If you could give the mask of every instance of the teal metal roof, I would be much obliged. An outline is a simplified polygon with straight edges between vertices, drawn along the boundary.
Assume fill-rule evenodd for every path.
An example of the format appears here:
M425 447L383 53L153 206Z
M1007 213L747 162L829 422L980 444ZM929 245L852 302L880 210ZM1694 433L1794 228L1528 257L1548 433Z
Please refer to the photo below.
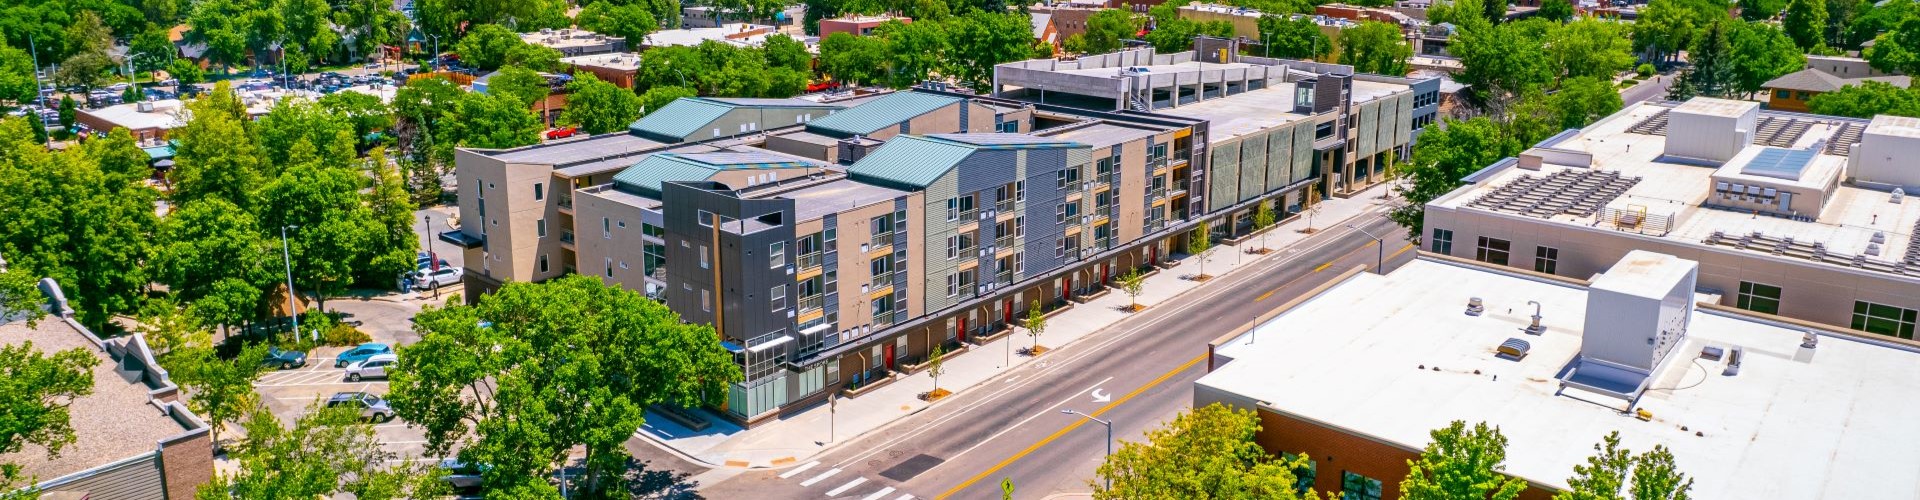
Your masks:
M789 157L765 153L745 152L718 152L714 153L663 153L652 155L615 175L612 181L619 187L636 191L642 195L658 199L661 195L663 183L670 182L699 181L708 179L718 172L730 170L749 170L811 167L815 164Z
M922 190L952 169L956 165L980 147L975 145L927 136L902 135L894 138L848 168L849 176L856 180L907 190Z
M700 98L680 98L657 110L650 112L629 126L630 132L663 137L682 139L696 132L733 109L733 105Z
M810 122L807 129L819 133L842 136L871 134L881 129L892 126L954 103L964 101L962 98L915 92L896 92L871 101Z

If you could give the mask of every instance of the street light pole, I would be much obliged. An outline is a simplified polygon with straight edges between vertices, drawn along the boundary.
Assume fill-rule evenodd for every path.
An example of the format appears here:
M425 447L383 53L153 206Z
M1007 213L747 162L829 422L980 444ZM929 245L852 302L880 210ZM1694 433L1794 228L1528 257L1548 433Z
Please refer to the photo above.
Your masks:
M289 311L292 322L293 332L296 337L299 333L298 316L299 312L295 298L294 283L291 275L290 254L286 232L290 228L297 229L298 225L283 225L280 229L283 245L283 261L285 269L288 291Z
M1112 454L1112 442L1113 444L1111 422L1106 420L1102 420L1091 415L1075 410L1060 410L1064 414L1078 415L1092 421L1102 424L1106 429L1106 454L1109 458ZM1111 484L1110 479L1105 479L1105 489L1111 490Z
M434 249L430 235L432 231L431 226L431 214L423 215L423 220L427 234L423 235L423 239L427 240L429 262L428 267L431 272L437 272L439 269L439 260L436 249ZM436 282L432 287L434 294L434 298L440 298L439 289ZM435 278L428 274L427 279L432 280Z
M1375 240L1377 248L1377 253L1376 272L1380 274L1385 274L1384 265L1384 239L1378 237L1363 229L1351 224L1345 226L1360 232L1370 238Z

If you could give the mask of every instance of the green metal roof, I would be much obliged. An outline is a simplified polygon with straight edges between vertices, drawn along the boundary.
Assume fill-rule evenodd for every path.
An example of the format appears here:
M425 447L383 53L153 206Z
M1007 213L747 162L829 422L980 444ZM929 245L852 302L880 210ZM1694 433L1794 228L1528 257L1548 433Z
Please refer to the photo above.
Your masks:
M842 136L871 134L881 129L892 126L951 104L965 100L961 98L914 92L896 92L871 101L810 122L807 129L819 133Z
M629 132L678 139L682 139L696 132L733 109L734 105L698 98L680 98L657 110L650 112L629 126Z
M964 143L924 136L902 135L892 139L848 168L849 176L855 180L908 190L922 190L945 174L976 150L976 146Z
M747 152L717 152L713 153L663 153L652 155L615 175L612 181L619 187L636 191L642 195L658 199L661 195L663 184L667 182L699 181L708 179L718 172L730 170L750 170L812 167L817 165L808 162L774 154Z

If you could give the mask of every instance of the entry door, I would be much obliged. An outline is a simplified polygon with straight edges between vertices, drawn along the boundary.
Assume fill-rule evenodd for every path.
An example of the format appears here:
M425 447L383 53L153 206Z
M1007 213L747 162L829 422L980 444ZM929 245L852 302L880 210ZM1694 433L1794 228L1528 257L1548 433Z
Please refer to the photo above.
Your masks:
M1014 299L1010 298L1005 301L1005 305L1003 309L1004 313L1004 321L1010 325L1014 322L1013 316L1014 312Z
M1063 277L1063 285L1061 288L1061 296L1062 300L1067 300L1071 298L1071 293L1074 284L1071 276Z
M893 343L884 344L884 354L885 366L890 370L895 369L895 347Z

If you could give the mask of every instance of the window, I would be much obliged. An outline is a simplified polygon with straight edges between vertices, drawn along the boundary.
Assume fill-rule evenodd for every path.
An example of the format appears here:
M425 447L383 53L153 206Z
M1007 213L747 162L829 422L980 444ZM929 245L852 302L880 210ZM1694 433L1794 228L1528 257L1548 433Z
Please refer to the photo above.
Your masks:
M786 297L787 291L785 285L778 285L771 287L769 299L771 306L771 311L776 312L782 311L786 309Z
M871 300L872 322L877 325L891 324L894 310L894 300L892 295L886 295Z
M1380 500L1382 492L1382 485L1381 481L1343 470L1342 499L1347 500Z
M702 269L706 269L710 268L710 258L707 246L703 244L698 246L699 252L700 266Z
M1791 99L1791 92L1787 90L1774 90L1774 97L1780 99Z
M608 278L613 278L613 266L612 259L605 259L604 276Z
M998 131L1002 133L1017 133L1019 122L1015 121L1005 121L998 124Z
M1852 329L1907 339L1913 339L1916 320L1916 310L1883 305L1862 301L1856 301L1851 325Z
M665 254L664 245L648 243L643 244L643 272L648 276L660 279L664 279L664 274Z
M1331 121L1330 121L1317 124L1315 138L1316 140L1330 137L1334 135L1335 131L1335 124Z
M970 232L951 236L947 240L947 259L953 259L961 257L971 252L974 247L973 236Z
M544 219L536 219L536 231L537 237L544 238L547 234L547 221Z
M1736 304L1737 308L1758 312L1778 315L1782 289L1777 286L1742 281L1739 286Z
M1508 265L1511 245L1509 241L1491 238L1482 236L1478 238L1475 260L1501 265Z
M1534 271L1547 274L1555 274L1557 269L1557 259L1558 249L1556 248L1541 246L1536 246L1536 259L1534 265Z
M840 379L840 359L836 358L828 361L825 365L825 385L831 386L837 384Z
M611 219L602 217L603 239L610 239L611 235Z
M643 235L664 239L664 229L655 225L643 223L642 225ZM623 226L624 228L624 222L622 222Z
M534 201L540 201L544 199L544 183L536 183L533 185L534 197Z
M1015 195L1014 199L1017 201L1024 201L1024 180L1015 181Z
M774 242L770 244L769 251L770 268L778 269L785 266L786 254L785 250L786 246L785 242Z
M877 288L887 286L892 283L893 259L889 256L881 256L870 261L870 273L872 277L871 285Z
M699 224L704 227L712 227L714 223L714 213L704 210L699 210L697 213L697 220Z
M549 267L548 256L545 254L540 254L538 257L538 271L542 273L549 272Z
M1078 189L1080 177L1080 168L1076 166L1056 171L1056 189L1071 191Z
M703 288L700 292L702 310L705 312L712 312L711 303L710 291Z
M1434 229L1431 244L1433 252L1445 255L1450 255L1453 239L1453 231L1444 229Z

